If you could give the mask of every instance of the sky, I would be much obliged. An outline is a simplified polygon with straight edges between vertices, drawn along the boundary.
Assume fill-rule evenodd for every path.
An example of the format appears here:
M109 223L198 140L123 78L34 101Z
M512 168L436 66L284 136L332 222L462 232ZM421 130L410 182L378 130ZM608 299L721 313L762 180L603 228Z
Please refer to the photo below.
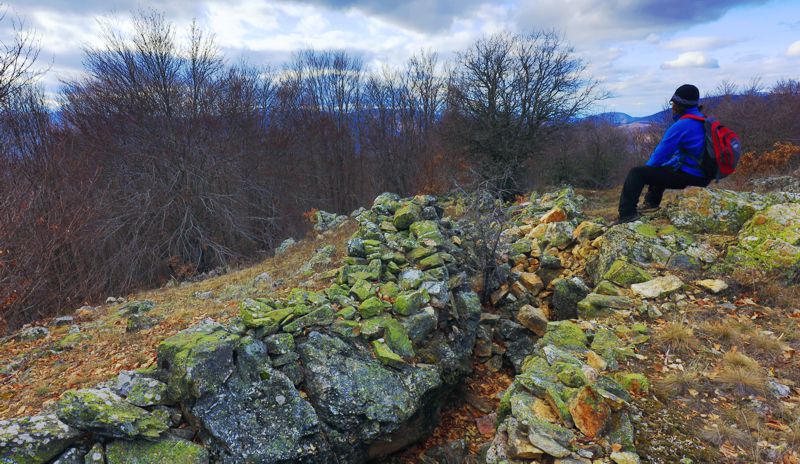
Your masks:
M343 49L361 55L368 66L376 71L384 65L401 66L411 54L424 50L437 51L443 59L450 59L480 37L500 31L523 32L550 30L560 32L611 96L594 107L594 112L620 111L639 117L662 110L675 88L684 83L696 84L704 95L712 93L723 80L745 87L757 81L768 87L780 79L800 78L800 0L529 0L487 1L475 0L280 0L0 0L7 17L0 24L0 41L8 42L13 18L34 32L41 48L38 65L48 68L42 79L47 90L55 96L62 82L82 76L83 49L101 45L103 23L124 31L130 27L133 11L150 8L163 13L174 25L182 38L193 20L212 35L229 61L245 60L254 65L282 66L294 51L306 48Z

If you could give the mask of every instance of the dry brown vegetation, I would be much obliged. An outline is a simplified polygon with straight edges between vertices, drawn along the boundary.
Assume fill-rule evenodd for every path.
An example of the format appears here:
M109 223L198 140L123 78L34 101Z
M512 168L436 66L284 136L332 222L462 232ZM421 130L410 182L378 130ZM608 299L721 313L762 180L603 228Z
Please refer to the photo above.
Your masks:
M68 334L68 326L52 327L49 337L32 342L22 342L6 338L0 344L0 366L14 367L10 373L0 375L0 419L34 414L66 390L91 386L115 376L119 371L146 367L154 363L158 342L206 318L224 321L238 314L238 303L242 298L268 295L279 295L307 281L297 272L310 258L318 248L329 245L337 246L337 254L329 268L344 256L345 251L342 244L354 233L354 224L350 221L318 239L313 238L301 241L291 248L291 252L270 258L250 267L218 277L172 288L165 288L129 295L127 300L148 299L157 303L150 315L162 320L153 327L136 332L126 332L126 319L117 314L120 304L105 305L94 311L80 311L75 315L86 339L73 348L61 351L55 350L56 343ZM255 277L265 271L276 281L284 281L277 287L254 284ZM330 283L317 278L328 268L323 266L309 282L309 289L322 288ZM199 299L194 296L197 292L213 292L214 299Z

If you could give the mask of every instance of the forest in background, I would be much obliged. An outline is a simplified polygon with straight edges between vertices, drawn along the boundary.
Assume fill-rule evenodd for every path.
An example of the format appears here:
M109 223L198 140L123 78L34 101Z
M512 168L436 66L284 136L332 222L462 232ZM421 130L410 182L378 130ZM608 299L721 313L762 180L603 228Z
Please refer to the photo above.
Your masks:
M587 116L606 95L561 34L546 31L527 34L497 34L480 39L446 63L433 51L420 51L401 68L368 69L359 55L337 50L298 50L288 63L264 66L227 62L209 35L196 26L179 32L157 12L136 13L132 34L107 26L102 46L84 51L85 77L64 82L54 109L37 83L37 50L33 34L19 25L15 41L0 46L0 332L104 297L262 258L286 237L303 235L309 226L302 213L316 208L345 214L369 203L379 193L445 193L452 188L490 179L511 194L562 183L589 188L607 188L620 183L629 167L644 162L670 121L634 129ZM794 171L800 150L800 80L786 80L767 88L756 82L744 90L723 82L715 91L711 113L740 134L749 153L738 182L751 175Z

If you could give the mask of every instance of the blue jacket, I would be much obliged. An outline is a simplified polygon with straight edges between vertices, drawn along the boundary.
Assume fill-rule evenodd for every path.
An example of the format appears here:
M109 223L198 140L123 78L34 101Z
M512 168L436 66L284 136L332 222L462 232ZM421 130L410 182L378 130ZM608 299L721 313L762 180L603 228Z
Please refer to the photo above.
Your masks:
M705 176L698 162L702 157L705 147L705 134L703 122L690 119L680 119L676 116L676 122L671 125L647 162L646 166L657 167L665 166L676 167L686 173L699 177ZM702 117L705 117L696 107L688 108L686 113Z

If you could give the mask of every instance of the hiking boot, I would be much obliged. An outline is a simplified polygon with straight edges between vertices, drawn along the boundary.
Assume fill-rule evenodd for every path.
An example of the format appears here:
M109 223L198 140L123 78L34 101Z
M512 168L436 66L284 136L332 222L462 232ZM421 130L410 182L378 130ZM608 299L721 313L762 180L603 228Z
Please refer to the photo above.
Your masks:
M638 208L638 212L644 214L649 213L653 213L659 210L661 206L648 203L644 203L641 207Z
M611 227L612 226L628 223L633 222L641 218L641 216L638 212L631 215L625 216L621 216L616 220L611 223Z

